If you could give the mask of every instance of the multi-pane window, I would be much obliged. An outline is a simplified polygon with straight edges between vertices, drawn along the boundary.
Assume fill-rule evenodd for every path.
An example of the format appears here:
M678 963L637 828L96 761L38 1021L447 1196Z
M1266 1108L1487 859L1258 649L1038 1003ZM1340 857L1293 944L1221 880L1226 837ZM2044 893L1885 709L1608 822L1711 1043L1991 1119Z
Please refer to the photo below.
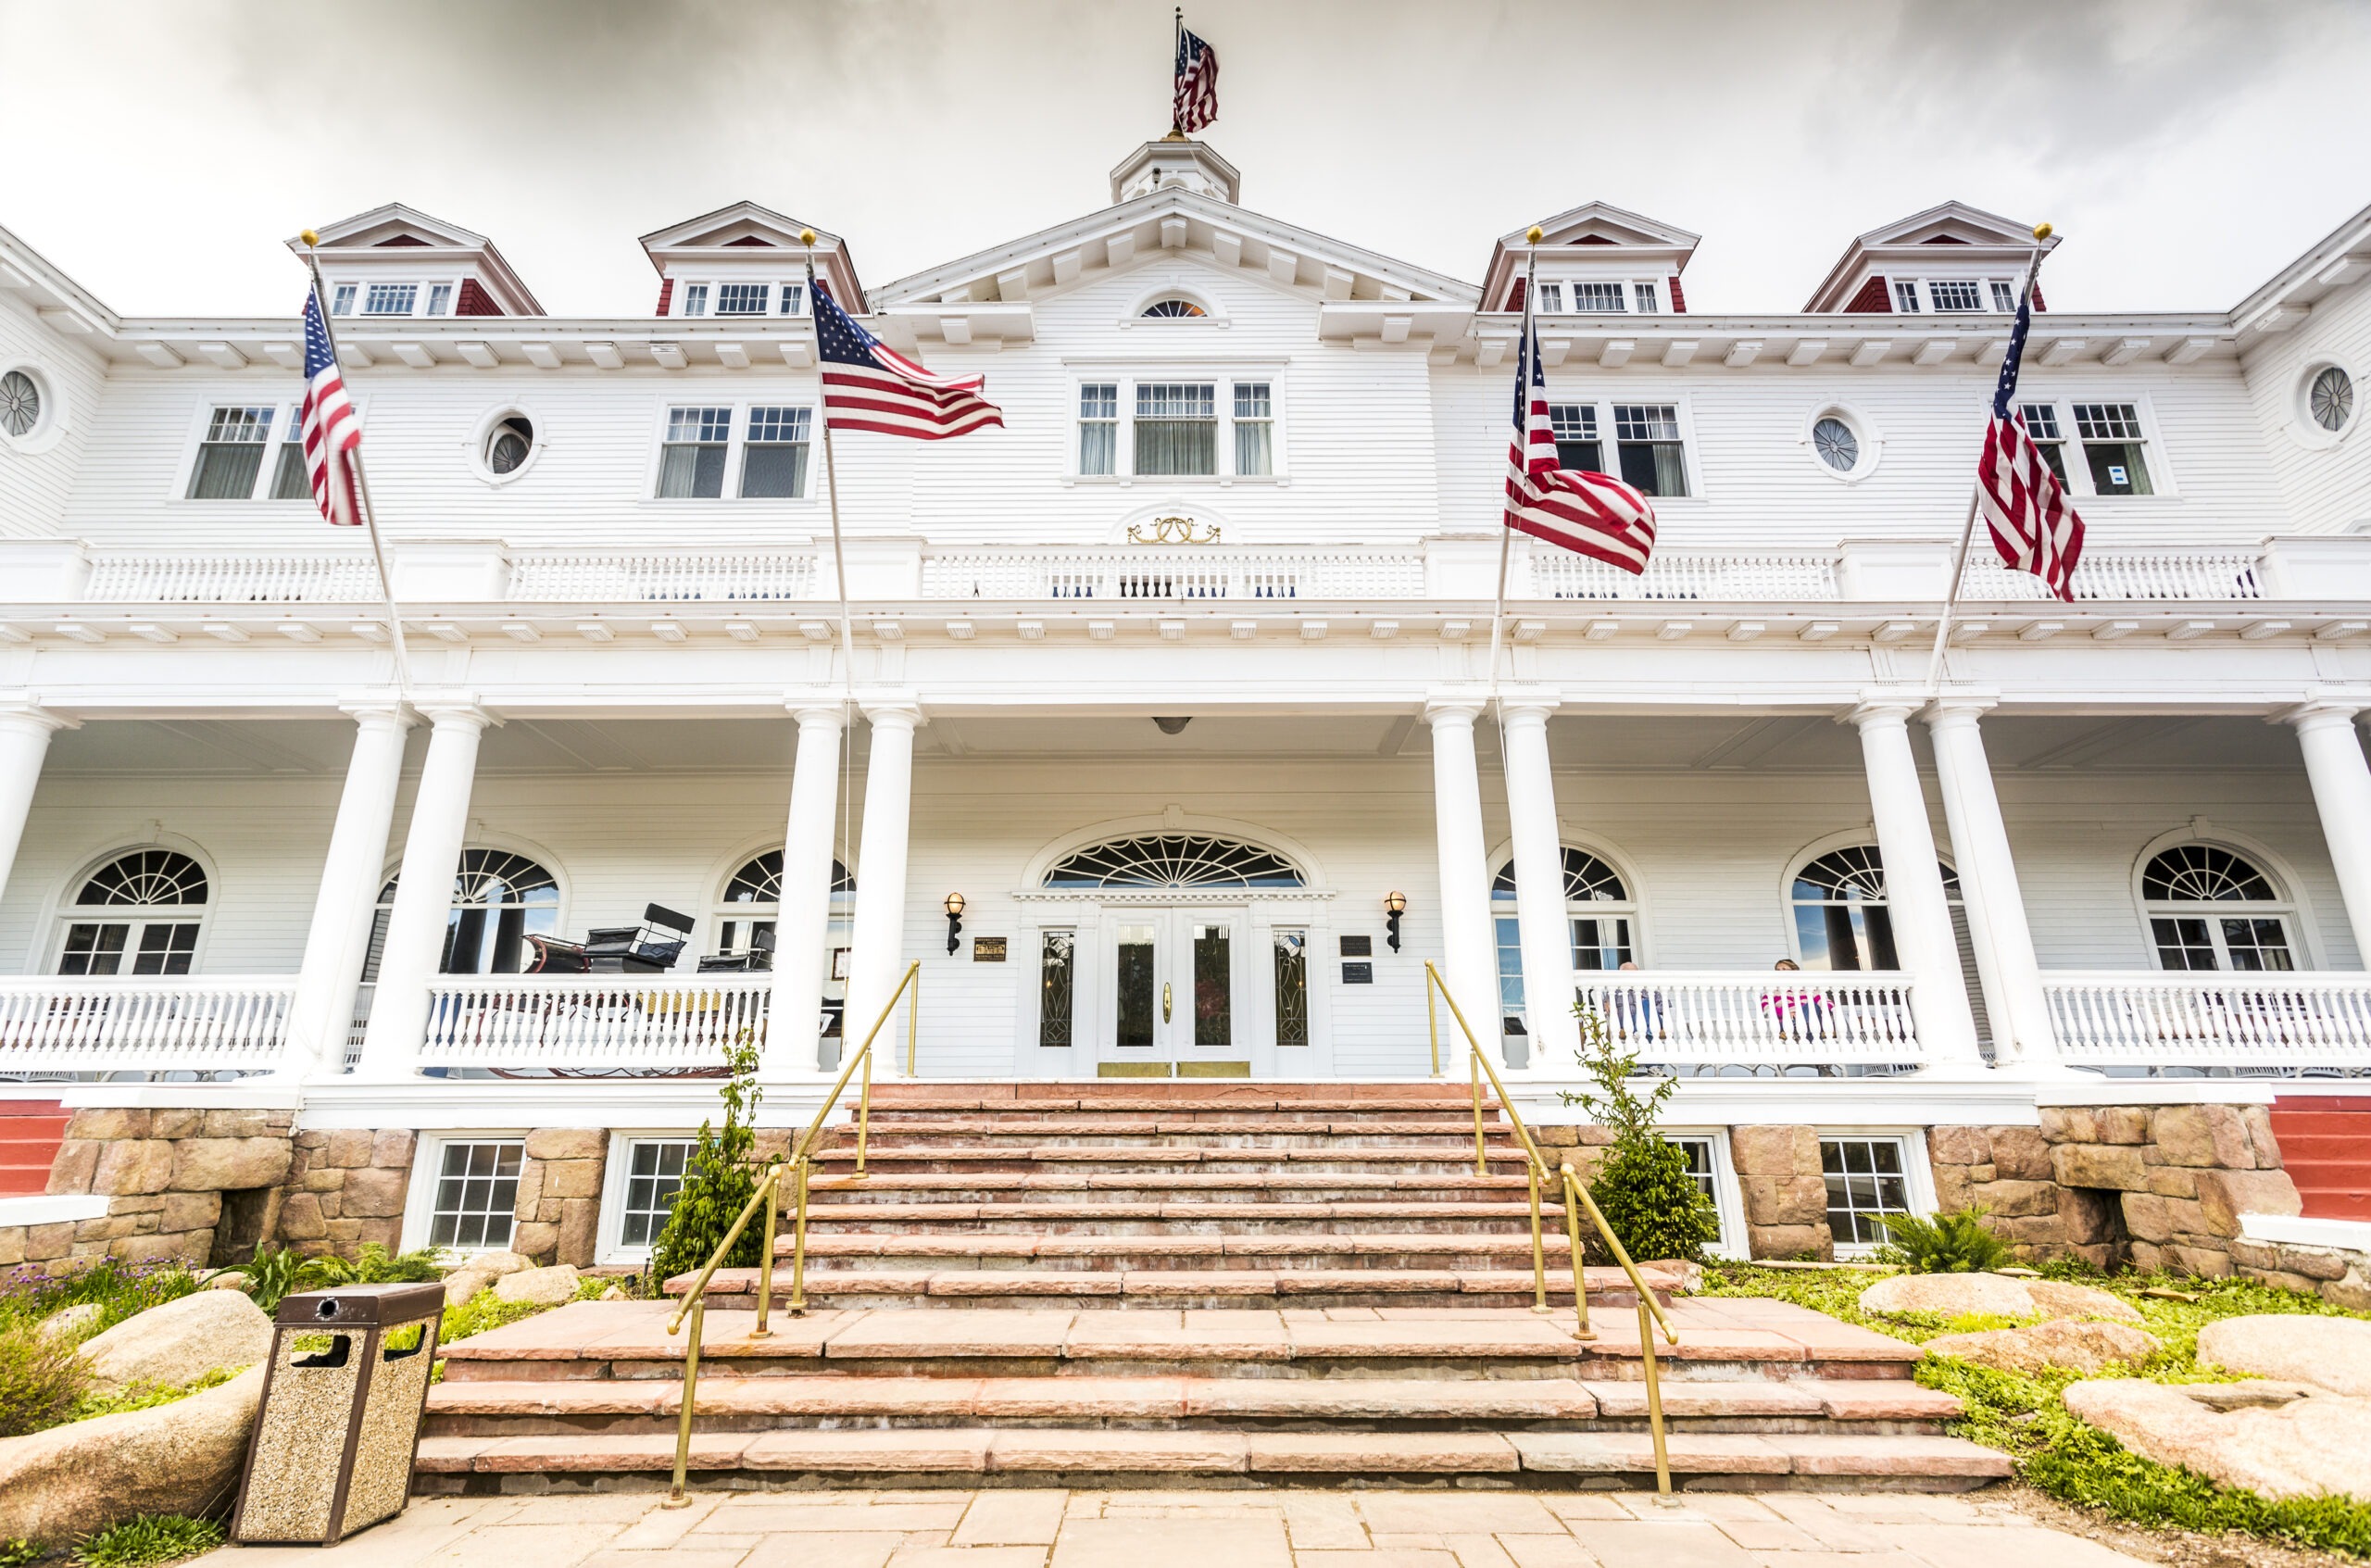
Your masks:
M1716 1214L1720 1212L1717 1172L1712 1137L1685 1135L1666 1139L1687 1157L1688 1176L1703 1194ZM1715 1236L1712 1246L1718 1250L1728 1250L1728 1241L1724 1225L1722 1233Z
M356 284L343 283L333 289L332 313L335 316L345 316L352 313L358 290Z
M189 973L209 893L206 873L194 859L172 850L152 848L121 855L94 872L77 892L59 960L58 973L69 975L178 975Z
M1621 479L1650 496L1686 497L1688 494L1683 441L1675 405L1614 405L1614 419Z
M501 1250L511 1241L523 1144L513 1139L444 1143L431 1214L427 1246L465 1250Z
M1642 314L1655 314L1661 311L1659 290L1656 284L1650 282L1639 282L1633 285L1633 294L1637 310Z
M1579 313L1620 313L1625 311L1625 287L1620 282L1577 282L1573 285L1574 310Z
M2004 281L1993 280L1988 284L1993 310L2008 315L2014 312L2017 304L2016 292L2012 284Z
M621 1201L619 1246L631 1249L651 1247L664 1230L682 1183L686 1162L694 1145L689 1139L636 1139L629 1145L626 1181Z
M1542 282L1538 286L1536 314L1561 314L1563 309L1563 286L1558 282Z
M279 445L269 497L275 500L295 500L310 498L310 480L304 455L301 416L292 410Z
M804 285L799 283L784 283L781 290L781 314L787 316L796 316L803 313L804 302Z
M718 285L716 314L720 316L765 315L771 292L768 283L726 282Z
M1208 383L1146 383L1137 384L1134 430L1135 472L1141 476L1215 475L1217 424L1214 384Z
M1277 927L1272 930L1276 1046L1283 1047L1309 1046L1311 1040L1307 968L1308 931L1304 928Z
M1042 1047L1067 1048L1075 1043L1075 931L1065 929L1041 932L1040 966L1039 1043Z
M1079 421L1078 472L1083 475L1113 475L1116 471L1119 395L1117 383L1097 383L1081 386Z
M658 494L660 498L715 498L721 495L732 419L730 408L672 408L669 411Z
M2297 968L2283 899L2268 877L2249 859L2215 846L2190 843L2160 853L2143 869L2141 893L2160 968L2179 971L2288 972Z
M810 410L805 408L753 407L749 411L739 495L745 497L797 497L804 495L809 445Z
M2064 435L2055 407L2051 405L2027 403L2021 408L2027 433L2062 486L2067 483L2064 448Z
M1984 308L1983 290L1978 282L1972 280L1935 280L1928 282L1928 291L1937 312L1978 312Z
M454 291L453 285L448 283L438 283L431 285L426 314L433 317L444 316L449 313Z
M1603 464L1596 406L1586 404L1550 404L1549 416L1561 469L1577 471L1602 471Z
M1267 476L1273 473L1273 417L1271 384L1266 383L1237 383L1234 388L1235 474L1238 476Z
M1889 1236L1879 1216L1910 1214L1911 1207L1903 1142L1900 1137L1848 1137L1820 1140L1828 1225L1837 1246L1861 1248L1884 1244Z
M414 312L420 286L416 283L373 283L369 285L364 299L362 313L367 316L409 316Z
M688 285L684 292L680 312L684 317L697 317L707 315L709 291L709 285L703 283Z
M190 499L242 499L253 496L276 410L269 407L217 407L212 410L186 495Z
M1916 282L1910 280L1896 280L1892 285L1894 307L1897 313L1918 313L1921 308Z
M2072 409L2095 489L2101 495L2147 495L2153 494L2144 454L2144 436L2136 406L2130 404L2076 403Z

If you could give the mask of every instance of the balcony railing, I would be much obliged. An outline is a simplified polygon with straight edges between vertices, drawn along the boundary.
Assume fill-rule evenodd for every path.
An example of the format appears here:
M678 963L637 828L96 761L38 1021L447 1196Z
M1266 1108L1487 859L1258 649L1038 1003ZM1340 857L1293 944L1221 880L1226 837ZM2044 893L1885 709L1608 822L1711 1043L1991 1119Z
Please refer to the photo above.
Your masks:
M1665 548L1657 550L1644 575L1635 575L1596 559L1544 547L1532 556L1532 596L1545 599L1761 601L1765 600L1836 600L1838 596L1833 552L1738 552Z
M772 976L757 973L694 976L441 976L431 984L429 1022L419 1061L423 1066L512 1072L694 1071L721 1067L726 1047L745 1036L763 1041Z
M94 556L85 594L93 601L141 603L344 603L378 600L380 589L370 557L357 553L221 554L185 552L112 552Z
M2259 551L2252 549L2087 549L2071 580L2076 601L2149 601L2257 599L2263 597L2258 577ZM1988 553L1970 557L1962 596L1973 601L2017 601L2048 599L2053 596L2040 577L2010 570ZM1986 548L1980 535L1975 548Z
M1424 558L1414 550L1158 548L1071 549L1049 547L947 552L931 555L923 562L922 593L925 598L1151 600L1250 600L1310 598L1416 598L1425 594Z
M0 1074L182 1071L261 1073L279 1066L286 1037L288 1010L295 988L295 977L206 979L42 977L0 979Z
M2042 981L2062 1060L2076 1066L2226 1069L2269 1074L2371 1071L2371 973L2110 972L2044 971Z
M810 597L816 586L816 561L810 555L783 551L658 550L629 553L521 552L514 556L507 598L515 601L604 601L794 600Z
M1574 976L1579 1000L1603 1021L1609 1038L1619 1049L1652 1063L1720 1065L1766 1069L1915 1063L1923 1058L1910 1009L1913 977L1901 972L1586 972Z

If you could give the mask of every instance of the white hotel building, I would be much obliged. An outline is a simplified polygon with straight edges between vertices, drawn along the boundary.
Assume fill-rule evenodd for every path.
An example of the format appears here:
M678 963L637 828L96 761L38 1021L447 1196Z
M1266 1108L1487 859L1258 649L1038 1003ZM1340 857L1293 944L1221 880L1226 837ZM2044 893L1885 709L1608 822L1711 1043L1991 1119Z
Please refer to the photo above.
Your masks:
M537 1128L605 1132L597 1234L573 1219L561 1253L631 1259L686 1131L712 1112L720 1042L747 1029L764 1043L770 1123L804 1121L839 1049L919 964L919 1013L901 1000L883 1035L882 1074L1003 1082L1132 1077L1368 1082L1428 1078L1427 961L1528 1101L1575 1083L1575 994L1642 1056L1689 1074L1674 1110L1746 1247L1736 1128L1813 1127L1831 1160L1875 1156L1888 1206L1948 1200L1934 1128L2049 1126L2054 1106L2263 1103L2371 1070L2371 784L2357 718L2371 707L2371 212L2227 309L2039 313L2019 395L2089 528L2073 604L1977 554L1936 692L1926 676L2028 228L1951 203L1857 237L1798 313L1734 314L1685 287L1696 234L1599 204L1548 219L1537 263L1549 394L1571 463L1617 470L1655 494L1662 546L1643 580L1515 538L1496 705L1487 668L1524 225L1475 257L1477 287L1244 209L1236 170L1202 143L1169 139L1132 151L1092 214L885 283L827 232L816 264L881 337L944 372L984 372L1006 426L946 444L836 437L846 581L833 553L798 217L745 203L643 237L652 291L600 318L552 318L488 238L396 205L323 228L320 252L409 653L404 688L365 540L324 526L295 466L295 320L126 319L0 232L0 1077L71 1110L218 1111L258 1136L375 1129L404 1200L308 1234L291 1196L244 1223L303 1243L510 1237L509 1179ZM22 1212L88 1249L157 1232L83 1171ZM623 974L533 972L538 943L648 924ZM1443 1014L1438 1071L1462 1082L1465 1044Z

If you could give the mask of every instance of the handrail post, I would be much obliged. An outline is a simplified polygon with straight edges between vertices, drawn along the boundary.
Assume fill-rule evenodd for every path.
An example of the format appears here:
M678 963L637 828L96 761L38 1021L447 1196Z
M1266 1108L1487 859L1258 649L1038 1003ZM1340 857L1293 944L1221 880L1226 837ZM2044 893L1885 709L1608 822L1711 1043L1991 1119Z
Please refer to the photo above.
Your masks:
M1560 1169L1576 1316L1575 1339L1591 1342L1597 1337L1589 1323L1584 1272L1585 1257L1579 1230L1577 1193L1578 1179L1571 1164L1563 1163Z
M801 1152L794 1162L795 1204L794 1223L794 1255L791 1295L785 1310L793 1315L804 1315L808 1309L803 1287L807 1244L809 1157Z
M757 1307L756 1321L748 1337L759 1339L772 1336L768 1324L771 1306L781 1165L778 1160L771 1163L760 1186L765 1204L762 1249L757 1275Z
M863 1179L867 1174L866 1165L869 1134L869 1119L871 1092L872 1081L872 1055L869 1049L863 1053L861 1069L859 1099L857 1121L857 1149L852 1179Z
M1435 986L1439 984L1437 974L1431 960L1425 962L1426 985L1425 990L1430 1044L1431 1076L1437 1078L1442 1076L1440 1059L1437 1016L1437 1003L1435 994Z
M689 1451L695 1418L697 1373L704 1322L704 1297L695 1298L691 1311L691 1332L685 1349L685 1360L671 1487L661 1507L680 1510L690 1502L685 1487Z
M905 981L911 985L911 993L907 999L909 1015L909 1045L906 1075L910 1080L917 1076L919 1003L919 962L910 964Z
M1477 1179L1486 1177L1487 1173L1485 1150L1485 1138L1481 1083L1478 1073L1470 1073L1472 1109L1474 1135L1474 1173Z
M1529 1212L1535 1280L1534 1313L1548 1314L1550 1311L1545 1273L1541 1197L1541 1171L1537 1161L1526 1159Z
M1656 1350L1653 1344L1653 1325L1650 1299L1642 1294L1637 1310L1642 1353L1642 1365L1659 1498L1668 1499L1673 1493Z

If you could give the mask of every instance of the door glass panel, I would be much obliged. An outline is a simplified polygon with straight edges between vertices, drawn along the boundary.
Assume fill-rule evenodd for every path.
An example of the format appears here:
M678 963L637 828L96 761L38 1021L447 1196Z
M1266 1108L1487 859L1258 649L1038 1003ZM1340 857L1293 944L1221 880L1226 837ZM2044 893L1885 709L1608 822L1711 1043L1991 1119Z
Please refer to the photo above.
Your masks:
M1307 931L1300 929L1279 928L1272 933L1275 993L1276 1043L1278 1047L1306 1047L1310 1042L1307 981Z
M2151 922L2152 938L2159 954L2162 968L2171 971L2211 971L2217 968L2207 922L2199 919L2156 918Z
M182 975L190 972L197 932L197 925L155 923L144 927L134 961L133 973L137 975Z
M2294 966L2281 921L2276 918L2226 918L2221 923L2232 970L2244 972L2291 971Z
M70 926L58 968L61 975L111 975L119 973L130 930L128 923L80 923Z
M1041 941L1040 1047L1064 1048L1073 1045L1073 1024L1074 1002L1073 931L1062 930L1043 932Z
M1121 1048L1150 1048L1154 1044L1157 985L1154 928L1148 924L1123 924L1117 932L1116 968L1117 1022L1115 1043Z
M1198 1047L1226 1047L1232 1044L1231 1010L1231 927L1225 924L1196 923L1193 927L1194 1002L1194 1044Z

